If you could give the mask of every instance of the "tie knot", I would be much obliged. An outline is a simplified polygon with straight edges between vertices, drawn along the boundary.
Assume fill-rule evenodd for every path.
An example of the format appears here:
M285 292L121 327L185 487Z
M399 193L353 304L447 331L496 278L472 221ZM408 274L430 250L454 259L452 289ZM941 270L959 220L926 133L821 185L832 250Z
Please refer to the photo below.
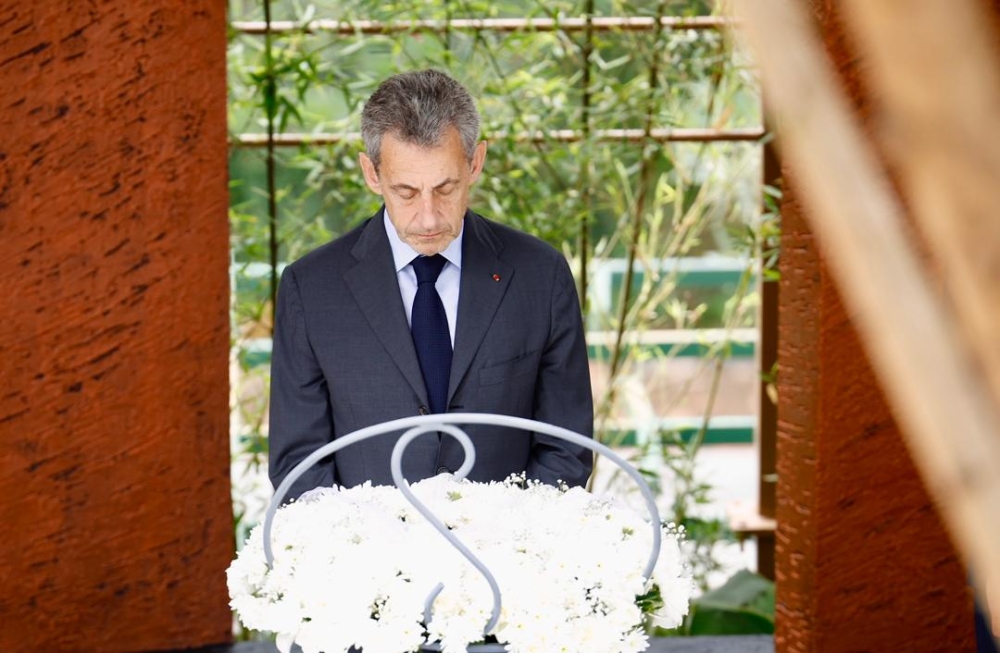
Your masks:
M439 254L431 256L417 256L411 263L416 273L418 285L426 283L435 283L448 260Z

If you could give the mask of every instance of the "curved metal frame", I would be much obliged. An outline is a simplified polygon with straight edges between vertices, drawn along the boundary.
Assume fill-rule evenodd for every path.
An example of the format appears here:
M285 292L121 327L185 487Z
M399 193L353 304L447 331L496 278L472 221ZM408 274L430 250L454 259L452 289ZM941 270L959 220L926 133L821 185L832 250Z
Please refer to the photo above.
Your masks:
M367 427L337 439L319 448L294 467L277 488L267 510L263 530L263 544L266 562L270 569L273 565L273 553L271 545L271 532L274 515L291 486L318 461L347 446L369 438L405 430L392 451L390 463L393 480L406 499L481 573L490 586L494 600L492 614L484 630L484 636L488 635L498 621L501 608L501 595L495 578L485 565L425 506L414 496L402 472L403 453L413 439L427 432L444 432L457 439L463 448L465 459L460 469L453 474L459 478L465 478L475 464L475 449L470 437L454 424L483 424L507 427L540 433L566 440L601 454L612 460L638 484L650 515L653 534L653 548L642 577L650 579L661 547L661 526L659 514L652 491L637 470L608 447L589 438L564 428L525 418L481 413L451 413L403 418ZM434 601L445 586L440 582L425 600L424 623L430 623ZM469 646L469 653L501 653L507 650L503 644L482 644ZM423 650L440 651L440 646L435 644L424 644Z

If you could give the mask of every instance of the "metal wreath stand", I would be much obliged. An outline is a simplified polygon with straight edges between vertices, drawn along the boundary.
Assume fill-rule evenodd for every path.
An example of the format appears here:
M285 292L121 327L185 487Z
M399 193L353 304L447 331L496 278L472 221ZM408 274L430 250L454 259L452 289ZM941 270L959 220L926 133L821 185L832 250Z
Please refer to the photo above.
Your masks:
M463 447L465 458L461 468L453 474L458 478L465 478L475 464L475 449L470 437L454 424L476 424L502 426L540 433L565 440L599 453L612 460L636 482L640 489L650 515L653 538L652 551L643 573L643 578L650 579L658 557L661 545L661 522L652 491L637 470L608 447L589 438L564 428L525 418L483 413L450 413L402 418L364 428L337 439L319 448L293 468L276 490L267 510L263 532L263 547L268 568L273 567L273 554L271 544L271 532L274 515L292 484L318 461L343 448L365 439L406 429L393 449L390 462L393 481L404 496L440 533L455 548L481 573L491 588L493 599L492 614L484 629L484 638L488 636L498 621L501 609L501 596L498 585L492 573L430 510L415 497L402 473L402 460L405 449L413 439L427 432L445 432L458 440ZM434 601L445 585L439 582L425 600L424 625L429 624L432 618ZM469 645L468 653L506 653L505 644L484 644ZM442 651L440 643L422 644L421 651Z

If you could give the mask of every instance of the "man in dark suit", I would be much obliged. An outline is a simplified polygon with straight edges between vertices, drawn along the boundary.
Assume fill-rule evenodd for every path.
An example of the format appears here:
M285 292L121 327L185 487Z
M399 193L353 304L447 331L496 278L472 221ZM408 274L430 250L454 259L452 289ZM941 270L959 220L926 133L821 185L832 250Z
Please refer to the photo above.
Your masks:
M468 209L469 190L483 171L487 143L479 141L479 115L466 89L445 74L429 70L398 75L383 82L366 104L361 121L366 152L359 157L367 185L384 199L384 206L361 226L299 259L284 270L278 294L272 365L270 421L270 476L275 488L296 464L322 445L358 429L396 418L442 412L484 412L532 418L591 436L594 410L579 299L565 258L542 241L479 216ZM466 426L476 448L476 464L468 478L480 481L501 480L518 471L549 484L584 485L592 469L591 451L556 438L493 426ZM392 484L389 461L397 436L383 435L350 446L316 465L290 489L289 498L321 485ZM410 482L460 468L464 456L460 444L447 435L423 434L408 447L402 469Z

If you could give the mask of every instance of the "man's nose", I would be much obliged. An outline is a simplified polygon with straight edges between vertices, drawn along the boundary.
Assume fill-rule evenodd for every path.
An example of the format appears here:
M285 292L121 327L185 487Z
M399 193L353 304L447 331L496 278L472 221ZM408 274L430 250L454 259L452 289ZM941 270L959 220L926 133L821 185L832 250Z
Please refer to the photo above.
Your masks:
M433 192L429 193L421 194L418 207L419 211L419 218L422 222L431 223L436 222L438 200Z

